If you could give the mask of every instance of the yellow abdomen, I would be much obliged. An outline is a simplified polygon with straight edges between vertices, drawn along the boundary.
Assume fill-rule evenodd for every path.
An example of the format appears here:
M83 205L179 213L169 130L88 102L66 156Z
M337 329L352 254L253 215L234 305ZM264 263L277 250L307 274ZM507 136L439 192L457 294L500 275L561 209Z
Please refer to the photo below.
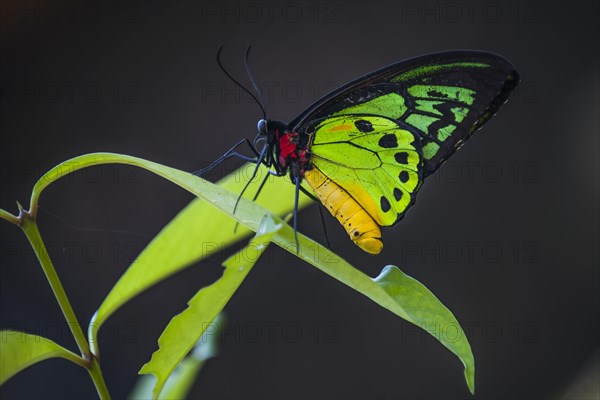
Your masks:
M355 242L361 249L371 254L379 254L383 247L383 243L381 239L381 232L378 225L373 219L357 201L349 195L350 194L315 168L305 172L305 178L313 191L330 212L343 226L350 236L351 240Z

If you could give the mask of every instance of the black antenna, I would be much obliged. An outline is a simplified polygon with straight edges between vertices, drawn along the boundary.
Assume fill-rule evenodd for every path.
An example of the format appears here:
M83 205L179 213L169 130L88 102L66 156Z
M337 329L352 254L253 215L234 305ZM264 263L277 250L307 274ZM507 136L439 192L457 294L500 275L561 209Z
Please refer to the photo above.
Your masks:
M267 120L266 119L266 113L263 100L262 98L262 94L256 83L256 82L253 77L250 70L248 60L249 62L249 56L251 48L251 45L249 45L246 50L244 64L247 75L254 89L258 96L259 104L263 112L263 119Z
M259 106L263 114L263 118L266 119L266 112L262 103L262 100L260 100L239 82L229 74L222 64L220 57L221 52L224 46L222 45L218 48L217 57L217 62L222 71L238 86L248 94L252 97ZM252 83L255 89L257 88L255 83L253 80ZM249 48L246 53L246 57L247 59ZM257 89L257 92L260 97L260 93ZM247 62L246 67L247 69Z

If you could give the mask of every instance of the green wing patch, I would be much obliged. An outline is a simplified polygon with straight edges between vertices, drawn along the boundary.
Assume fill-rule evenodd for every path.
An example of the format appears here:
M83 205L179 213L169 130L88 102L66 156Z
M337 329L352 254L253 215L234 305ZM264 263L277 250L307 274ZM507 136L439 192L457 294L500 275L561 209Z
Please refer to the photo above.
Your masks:
M385 116L394 119L398 119L402 117L408 109L405 104L405 97L397 93L391 93L382 95L373 99L357 105L348 107L332 114L333 115L348 114L369 114Z
M427 79L428 74L429 75L459 68L487 68L491 66L490 64L479 62L454 62L456 63L438 64L430 64L414 68L395 76L390 80L400 82L414 79L419 77Z
M408 129L402 127L397 121L384 117L368 115L344 115L323 119L315 127L310 148L312 165L350 194L374 219L380 226L391 226L399 220L413 203L415 196L422 182L422 156L419 137Z
M519 78L512 65L501 57L490 53L467 51L455 51L424 56L389 66L350 83L327 96L289 124L300 132L315 121L334 116L355 115L361 114L385 117L412 126L420 139L420 146L423 150L423 177L431 174L460 147L462 143L489 120L506 100L512 89L518 84Z
M363 102L338 110L332 114L339 116L349 114L356 114L379 115L409 124L418 131L422 147L427 147L428 151L424 155L424 174L432 173L446 158L450 156L461 143L469 137L477 125L478 120L484 113L485 108L492 100L485 90L481 91L467 87L456 86L458 85L424 84L420 81L414 85L407 82L403 85L399 83L394 87L387 86L387 90L395 90L387 94L383 86L379 90L380 95ZM434 82L434 78L428 78L427 82ZM486 68L483 64L476 68ZM369 89L373 93L374 87Z

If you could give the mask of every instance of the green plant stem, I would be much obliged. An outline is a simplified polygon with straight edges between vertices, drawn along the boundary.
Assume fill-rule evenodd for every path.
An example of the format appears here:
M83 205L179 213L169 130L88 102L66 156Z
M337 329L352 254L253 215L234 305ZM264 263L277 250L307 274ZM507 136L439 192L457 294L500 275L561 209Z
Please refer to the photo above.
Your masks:
M0 218L4 219L7 221L12 223L16 225L20 225L20 218L8 212L3 209L0 209Z
M97 358L91 354L87 341L67 296L49 256L40 234L36 223L29 213L21 208L19 218L21 227L34 250L64 316L80 351L84 362L79 364L85 366L89 373L95 385L101 399L110 399L110 397L99 366Z
M21 227L33 248L41 264L43 270L62 311L79 349L84 358L89 358L89 347L62 285L45 247L38 229L36 222L30 218L27 212L23 212Z
M88 371L93 381L100 399L110 399L110 395L107 388L105 383L103 377L98 359L92 355L91 362Z

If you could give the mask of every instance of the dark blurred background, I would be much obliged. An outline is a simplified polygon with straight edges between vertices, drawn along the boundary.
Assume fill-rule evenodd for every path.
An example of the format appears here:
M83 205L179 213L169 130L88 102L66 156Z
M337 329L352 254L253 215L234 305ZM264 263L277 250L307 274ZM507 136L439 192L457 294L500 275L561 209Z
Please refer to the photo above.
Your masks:
M329 232L339 254L373 277L387 264L395 264L425 284L453 311L470 338L476 361L476 398L598 398L599 292L598 260L599 146L599 7L597 2L290 1L278 2L39 2L1 1L1 207L16 213L15 199L27 204L33 184L43 172L65 159L88 152L111 151L134 155L192 172L219 156L241 137L254 137L259 109L221 73L214 58L218 47L224 43L223 60L233 75L243 77L243 50L252 43L251 65L271 118L288 121L319 97L342 83L398 60L436 51L463 48L493 51L513 61L523 80L501 112L422 187L418 202L399 225L384 232L385 248L380 257L369 256L352 244L334 218L328 218ZM307 264L272 246L227 306L227 324L219 356L207 364L193 390L192 398L469 398L459 361L448 351L424 333ZM39 224L79 320L85 325L130 261L193 196L179 188L139 169L106 166L80 172L51 186L42 196ZM127 395L168 321L198 289L216 280L229 249L157 285L118 311L107 323L100 336L104 377L115 399ZM33 253L18 228L1 222L1 327L41 334L71 349L76 348ZM95 391L85 371L63 360L49 360L25 370L0 389L1 398L95 398ZM301 212L300 231L323 241L317 210L314 206ZM214 179L238 166L233 162L215 173Z

